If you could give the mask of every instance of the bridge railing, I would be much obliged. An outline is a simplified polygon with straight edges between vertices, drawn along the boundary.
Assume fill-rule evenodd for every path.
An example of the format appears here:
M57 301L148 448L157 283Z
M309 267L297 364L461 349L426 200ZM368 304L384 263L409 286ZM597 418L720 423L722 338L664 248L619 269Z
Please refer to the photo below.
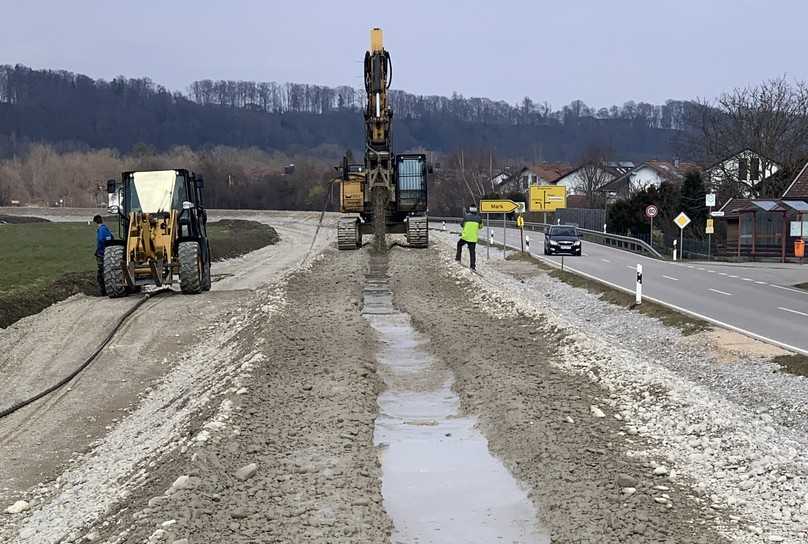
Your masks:
M632 237L601 232L596 230L577 228L585 241L647 255L654 258L663 259L666 258L644 240ZM545 233L551 224L535 222L524 222L524 230ZM463 218L453 217L432 217L428 217L432 224L445 222L451 224L459 224ZM492 227L503 228L503 219L491 219L486 223ZM516 221L504 221L507 228L517 228Z

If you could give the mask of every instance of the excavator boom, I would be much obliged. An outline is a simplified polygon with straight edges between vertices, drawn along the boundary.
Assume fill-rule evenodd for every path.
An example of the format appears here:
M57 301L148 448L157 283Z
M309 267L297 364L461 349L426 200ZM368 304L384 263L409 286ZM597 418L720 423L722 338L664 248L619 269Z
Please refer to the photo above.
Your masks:
M370 47L366 52L364 60L364 79L367 101L364 113L365 127L365 142L364 165L350 165L343 160L341 186L341 211L345 213L359 212L360 217L343 218L338 225L338 248L351 249L361 246L362 234L373 233L376 247L380 249L386 247L386 235L388 231L392 233L406 233L409 242L416 247L425 247L427 243L426 194L426 158L422 155L393 155L391 133L393 112L389 102L389 91L392 80L392 66L390 54L384 47L382 30L374 27L370 32ZM401 187L397 168L403 173L401 180L406 185Z

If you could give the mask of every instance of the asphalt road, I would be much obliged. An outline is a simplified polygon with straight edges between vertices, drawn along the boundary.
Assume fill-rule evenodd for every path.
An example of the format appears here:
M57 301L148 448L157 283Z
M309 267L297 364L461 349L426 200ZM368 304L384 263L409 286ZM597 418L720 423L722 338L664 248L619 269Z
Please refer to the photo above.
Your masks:
M632 291L636 288L636 264L643 265L643 295L667 305L715 323L788 349L808 355L808 291L794 288L794 284L808 281L808 264L802 268L781 266L776 263L766 266L756 263L752 266L722 263L684 262L676 263L658 260L629 252L583 241L583 257L564 256L565 268ZM525 231L530 237L530 253L561 266L561 256L543 256L543 233ZM519 230L508 228L506 240L508 246L518 248L520 244ZM494 228L496 243L501 244L503 239L503 228ZM485 248L480 248L478 254L484 260L486 256Z

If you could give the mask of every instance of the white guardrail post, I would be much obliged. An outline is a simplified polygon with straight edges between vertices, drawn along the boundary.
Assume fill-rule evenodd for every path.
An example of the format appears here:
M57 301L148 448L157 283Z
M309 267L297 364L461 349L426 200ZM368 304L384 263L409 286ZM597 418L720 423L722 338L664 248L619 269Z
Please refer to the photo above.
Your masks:
M525 237L525 241L528 255L529 253L530 255L530 239L529 235L526 234Z
M642 264L637 264L636 271L636 282L635 299L635 303L638 305L642 303L642 289L643 277L642 279L643 269Z

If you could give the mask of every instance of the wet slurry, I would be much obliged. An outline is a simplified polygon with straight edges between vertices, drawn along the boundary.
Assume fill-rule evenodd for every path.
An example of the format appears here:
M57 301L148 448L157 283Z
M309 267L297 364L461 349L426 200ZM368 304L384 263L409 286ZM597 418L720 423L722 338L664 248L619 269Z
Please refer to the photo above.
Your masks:
M385 508L394 523L393 543L482 543L501 542L525 544L548 543L550 538L537 525L537 513L525 492L500 461L490 454L486 440L476 428L476 418L461 414L458 395L453 391L454 377L451 371L429 352L429 337L414 330L409 315L395 310L387 280L386 254L373 252L364 292L363 314L377 333L379 346L377 356L379 371L388 388L378 397L379 411L375 426L374 442L379 451L382 465L382 490Z

